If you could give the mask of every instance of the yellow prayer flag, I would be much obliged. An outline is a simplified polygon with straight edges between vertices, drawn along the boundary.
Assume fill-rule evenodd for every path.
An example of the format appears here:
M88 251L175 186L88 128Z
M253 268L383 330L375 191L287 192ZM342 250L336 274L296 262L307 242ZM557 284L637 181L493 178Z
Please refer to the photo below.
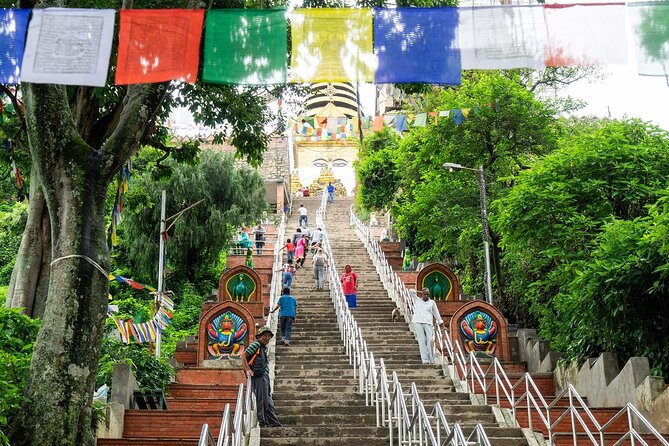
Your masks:
M292 41L291 82L373 82L377 62L373 52L373 37L372 10L367 8L353 9L320 8L316 9L296 9L290 16Z
M471 109L469 108L462 108L461 111L464 117L467 118L469 114Z

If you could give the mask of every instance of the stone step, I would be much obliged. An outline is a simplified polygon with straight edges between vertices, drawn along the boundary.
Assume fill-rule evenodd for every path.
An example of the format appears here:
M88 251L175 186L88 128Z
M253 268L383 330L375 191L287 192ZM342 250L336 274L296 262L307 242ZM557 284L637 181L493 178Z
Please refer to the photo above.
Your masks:
M375 427L375 422L373 427L363 427L342 425L336 426L310 425L302 425L298 427L294 427L284 426L276 428L261 428L261 438L264 439L299 436L303 438L326 437L370 437L383 438L388 435L388 427Z
M388 437L368 436L370 437L360 436L355 438L343 437L300 437L302 436L289 437L263 438L261 433L261 446L306 446L304 445L314 446L388 446Z
M195 438L185 438L181 439L177 438L129 438L109 439L97 438L97 446L197 446L199 441L197 437Z
M376 426L376 416L373 412L349 414L333 413L326 415L306 415L302 414L296 415L289 415L281 414L277 407L277 416L282 425L287 426L293 425L297 426L301 429L305 428L305 425L339 425L336 427L351 426Z

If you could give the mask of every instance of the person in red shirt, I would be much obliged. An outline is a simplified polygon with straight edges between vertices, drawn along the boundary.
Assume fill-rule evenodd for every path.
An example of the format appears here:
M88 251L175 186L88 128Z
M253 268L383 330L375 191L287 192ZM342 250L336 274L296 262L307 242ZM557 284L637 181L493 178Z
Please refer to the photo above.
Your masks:
M282 248L280 249L286 249L287 255L287 260L292 262L294 259L295 250L295 246L290 238L289 237L286 241L286 242Z
M357 307L357 285L358 285L356 273L352 271L351 265L347 264L344 269L344 273L341 278L343 292L346 298L347 304L349 308L353 308Z

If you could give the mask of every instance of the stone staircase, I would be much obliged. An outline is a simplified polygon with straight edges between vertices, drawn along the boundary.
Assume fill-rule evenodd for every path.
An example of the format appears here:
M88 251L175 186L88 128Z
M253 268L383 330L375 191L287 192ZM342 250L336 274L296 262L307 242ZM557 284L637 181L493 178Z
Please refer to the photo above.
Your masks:
M374 408L365 406L364 396L359 395L353 377L353 369L344 351L328 291L310 291L313 286L310 254L303 269L299 269L293 281L292 294L298 301L297 317L290 346L283 345L277 332L275 380L273 396L277 415L283 427L261 429L261 446L305 445L322 446L354 445L379 446L388 444L388 429L383 427L377 428ZM315 229L315 214L321 199L315 197L300 199L309 212L309 229ZM297 226L297 215L290 219L286 231L291 236Z
M497 422L491 406L481 405L472 405L468 394L455 392L452 381L445 376L438 365L426 365L421 363L417 341L404 320L393 323L391 313L396 306L389 297L364 246L353 229L349 226L349 207L353 201L340 199L328 207L326 219L326 226L335 261L340 275L345 264L350 264L357 275L359 280L357 305L353 314L370 351L374 353L376 359L383 358L388 372L396 371L406 393L410 388L411 382L415 383L429 415L435 402L440 402L448 421L460 423L466 435L478 423L483 425L492 444L498 446L518 446L528 444L521 428L503 427Z

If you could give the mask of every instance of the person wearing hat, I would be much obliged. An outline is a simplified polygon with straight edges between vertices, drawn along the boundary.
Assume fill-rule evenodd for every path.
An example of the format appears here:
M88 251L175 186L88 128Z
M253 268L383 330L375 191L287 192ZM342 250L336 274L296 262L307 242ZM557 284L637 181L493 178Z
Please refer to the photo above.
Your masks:
M251 384L256 399L257 413L257 418L261 427L280 427L281 425L276 416L275 409L271 393L271 388L269 378L269 364L267 352L267 346L274 334L269 327L265 326L259 328L256 334L256 340L249 345L245 350L242 356L242 367L247 377L251 377Z

